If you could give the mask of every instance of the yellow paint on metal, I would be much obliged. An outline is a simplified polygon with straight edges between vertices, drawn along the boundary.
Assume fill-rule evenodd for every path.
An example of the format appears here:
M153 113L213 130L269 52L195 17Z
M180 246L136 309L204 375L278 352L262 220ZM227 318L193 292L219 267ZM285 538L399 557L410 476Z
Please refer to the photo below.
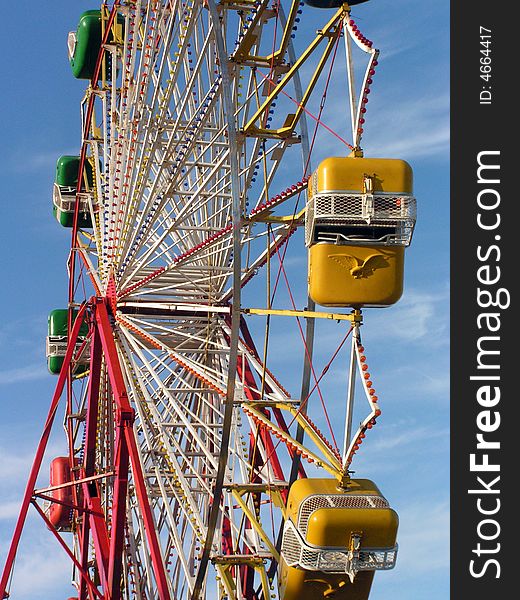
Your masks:
M293 523L297 523L298 517L298 513L301 503L310 496L315 495L322 495L349 494L381 496L381 492L372 480L362 479L351 479L348 488L344 488L340 487L335 479L327 478L304 478L296 480L291 487L287 503L287 518L291 519Z
M318 318L338 321L343 320L360 323L362 322L362 316L360 311L354 311L349 314L332 313L300 310L267 309L253 308L243 308L242 310L243 314L260 315L288 316L293 317Z
M366 548L391 549L395 547L398 527L398 517L396 512L389 507L365 508L326 507L315 510L309 516L305 534L306 541L314 547L331 548L348 548L352 534L359 534L361 538L361 549ZM375 483L367 479L351 479L347 488L339 488L336 479L312 479L298 479L291 488L287 505L287 516L294 524L298 524L300 505L311 496L367 496L379 500L383 498Z
M255 65L263 65L273 69L283 62L287 48L291 39L291 36L300 5L300 0L293 0L287 15L286 21L281 39L277 50L266 56L260 56L250 52L258 40L258 36L257 25L260 23L276 16L276 12L266 3L262 6L258 6L256 2L252 2L241 0L240 4L244 6L250 5L256 11L247 31L241 39L239 45L233 54L233 61L239 63L244 62L251 63ZM233 0L222 0L221 4L226 8L234 4Z
M309 295L318 304L323 306L340 307L389 306L398 301L403 291L404 263L404 246L364 245L338 245L330 243L318 243L309 248Z
M286 405L285 408L293 417L304 430L306 434L331 463L339 465L338 457L334 453L331 448L312 426L310 424L306 416L300 409L296 409L290 405ZM340 479L338 476L338 482Z
M268 549L278 562L279 560L279 553L267 534L265 532L259 520L248 506L241 493L237 490L233 490L233 496L245 515Z
M280 600L367 600L374 577L374 571L366 571L358 573L352 584L346 574L340 574L322 573L318 571L305 571L288 566L282 561L282 567L280 575Z
M368 600L374 574L373 570L358 573L352 584L346 574L333 574L311 571L306 571L292 567L288 567L282 559L281 568L279 578L280 600Z
M269 210L262 211L262 212L254 215L249 219L252 221L256 221L270 223L289 223L293 225L302 225L305 215L306 210L305 208L297 213L291 215L275 216L270 214ZM292 196L287 195L287 199Z
M361 533L361 548L386 548L390 549L395 546L398 522L397 513L390 508L350 509L323 508L315 511L309 521L306 538L311 545L323 547L348 547L351 535L357 532Z
M344 8L340 8L323 29L319 30L313 42L304 50L279 83L274 85L267 98L250 119L241 132L247 136L255 136L275 138L286 138L291 136L305 108L306 104L337 41L343 16L346 12ZM277 129L271 129L255 124L269 109L271 104L275 98L285 87L307 60L325 39L327 43L325 49L313 73L294 114L288 115L282 127Z
M308 516L305 532L301 531L309 545L319 548L344 551L349 548L353 535L360 535L360 549L367 548L391 549L395 547L398 522L397 514L390 508L347 508L343 507L327 508L319 507ZM280 600L365 600L369 597L374 571L359 571L352 582L346 574L334 574L289 567L282 557L279 572ZM294 524L298 524L300 505L313 496L353 496L355 501L355 496L382 498L380 491L372 481L364 479L351 479L347 488L340 488L337 481L333 479L299 479L292 485L288 499L286 515Z
M411 194L413 189L413 173L409 164L405 161L399 159L377 158L350 157L331 157L322 161L313 175L312 181L309 185L309 193L329 191L349 191L359 193L365 193L364 185L365 177L372 179L374 195L380 192L388 193Z
M292 447L303 459L314 463L317 467L321 467L339 480L341 479L343 475L341 463L335 455L327 448L323 453L326 458L320 456L295 440L293 437L281 429L276 425L263 413L250 404L243 403L242 407L245 412L253 417L257 422L261 422L281 440L290 447ZM324 447L320 444L320 451ZM277 406L282 407L281 403Z

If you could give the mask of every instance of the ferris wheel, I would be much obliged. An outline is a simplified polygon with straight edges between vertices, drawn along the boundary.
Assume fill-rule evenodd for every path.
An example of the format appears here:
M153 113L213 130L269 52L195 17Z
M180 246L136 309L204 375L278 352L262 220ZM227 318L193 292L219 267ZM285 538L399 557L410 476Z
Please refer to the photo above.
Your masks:
M372 480L352 478L350 466L366 435L381 413L360 335L364 307L393 305L402 294L404 250L411 240L416 217L411 168L402 160L363 157L361 143L370 89L379 53L357 27L349 5L333 0L276 2L265 0L118 0L83 14L67 41L73 76L89 82L81 107L82 137L79 155L58 158L52 206L58 223L71 229L68 306L50 313L47 343L48 367L59 378L26 490L0 587L0 597L7 597L14 561L28 509L33 505L70 558L75 598L281 600L324 598L353 600L367 598L375 571L393 568L397 557L397 516ZM318 427L330 419L325 405L308 401L329 366L319 376L313 364L314 326L319 319L338 320L344 336L329 365L345 343L350 342L350 367L343 375L349 391L340 416L326 435ZM342 54L352 140L345 156L327 158L312 170L311 159L317 127L326 125L307 108L330 85L333 62ZM268 338L283 318L298 323L302 341L298 391L291 394L269 366ZM292 243L308 256L308 300L298 307L288 286L281 308L276 295L291 268L283 261ZM36 481L58 409L63 403L68 455L52 460L49 486L36 490ZM354 78L354 49L366 58L358 93ZM305 12L318 29L302 41L297 35ZM353 415L360 393L369 407L356 430Z

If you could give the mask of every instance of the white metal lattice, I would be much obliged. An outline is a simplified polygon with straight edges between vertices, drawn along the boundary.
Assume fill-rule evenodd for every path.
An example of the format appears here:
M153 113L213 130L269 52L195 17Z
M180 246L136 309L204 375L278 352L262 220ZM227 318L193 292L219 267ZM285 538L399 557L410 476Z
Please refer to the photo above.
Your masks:
M408 246L411 241L416 220L416 200L412 195L391 193L363 194L351 192L325 192L312 195L307 205L305 230L306 246L320 241L357 243L366 242Z

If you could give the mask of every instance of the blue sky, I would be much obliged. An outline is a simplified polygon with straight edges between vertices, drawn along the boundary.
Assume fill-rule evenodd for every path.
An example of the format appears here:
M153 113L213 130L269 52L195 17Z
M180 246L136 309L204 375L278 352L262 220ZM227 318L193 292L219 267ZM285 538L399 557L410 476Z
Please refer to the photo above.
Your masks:
M372 90L363 144L366 155L405 158L414 169L418 216L413 242L406 255L405 294L394 308L366 311L363 338L378 391L384 402L384 417L372 433L354 466L358 475L374 479L400 515L400 552L396 570L376 575L371 600L437 600L448 597L449 541L449 363L449 25L447 0L433 4L408 0L373 0L352 10L358 25L382 52ZM1 276L3 291L1 298L3 318L0 324L0 565L5 557L23 487L56 380L47 371L45 360L46 321L49 311L66 304L67 282L65 267L71 232L58 226L51 214L51 194L56 158L63 154L78 154L81 134L79 105L86 84L71 77L66 54L66 34L76 26L79 15L96 4L82 1L52 0L44 5L36 0L22 0L4 5L4 21L10 24L1 38L3 94L0 99L4 130L0 146L0 182L2 193ZM37 581L41 600L72 595L67 560L37 517L30 517L17 566L17 600L33 597ZM322 119L349 140L340 116L346 101L339 75ZM287 359L284 331L274 329L270 358L297 378L301 362ZM338 332L332 324L319 324L315 362L325 361L337 344ZM313 165L326 156L346 153L333 136L320 131ZM304 9L309 21L301 23L304 32L326 21L319 11ZM58 434L51 441L50 458L62 452L63 441ZM305 268L305 259L294 255L293 274Z

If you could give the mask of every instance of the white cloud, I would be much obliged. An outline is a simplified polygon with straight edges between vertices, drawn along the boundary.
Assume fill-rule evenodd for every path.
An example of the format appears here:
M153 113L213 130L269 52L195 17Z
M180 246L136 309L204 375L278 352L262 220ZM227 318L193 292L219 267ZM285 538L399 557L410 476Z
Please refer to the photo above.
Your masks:
M449 431L446 429L436 429L428 427L403 428L400 425L398 429L399 433L389 433L384 437L380 438L372 444L371 451L376 453L381 452L386 452L398 448L400 449L408 446L417 444L418 442L422 445L429 441L441 439L446 440L449 438Z
M433 478L442 477L448 466L439 472L438 467L440 461L448 460L449 444L449 427L446 418L423 425L415 418L403 419L392 423L387 420L383 405L383 413L376 427L367 434L362 447L351 465L358 476L368 476L378 481L387 481L383 489L393 497L400 496L417 484L418 491L429 490ZM409 482L403 484L403 479L411 478ZM424 483L418 484L420 478L424 478Z
M0 481L11 482L11 484L14 480L18 481L28 475L30 466L34 458L33 453L27 453L21 454L16 452L12 452L0 447Z
M450 521L449 506L448 502L439 502L435 504L427 502L405 506L399 510L400 521L398 539L400 549L398 560L399 567L403 572L424 573L449 568L449 553Z
M390 56L406 49L400 43L396 48L384 49L376 77L367 110L362 145L367 156L393 156L411 159L428 157L447 156L450 137L449 115L450 99L448 88L448 53L445 57L446 67L438 62L431 66L425 64L423 69L418 69L416 65L409 64L409 71L404 71L398 79L389 77L395 68L391 63ZM348 140L351 136L350 129L346 127L347 107L345 95L340 89L345 85L339 72L337 87L329 96L323 119L332 128ZM409 37L403 35L410 47L417 44L418 36ZM330 146L338 147L338 141L329 137ZM422 73L429 73L430 77L425 77Z
M420 94L408 99L396 95L390 105L377 101L367 120L369 124L369 142L366 147L366 155L397 156L407 159L413 159L443 155L447 157L449 149L450 133L449 116L449 95L445 92L438 95L433 89L429 89Z
M0 385L5 385L47 378L49 375L47 368L39 363L37 364L0 371Z
M20 511L20 501L8 501L6 502L0 503L0 521L6 519L8 520L15 519L18 515Z
M12 595L19 600L28 600L34 597L35 589L38 589L38 597L44 600L61 596L65 598L68 590L70 596L75 595L73 590L68 583L71 577L71 563L64 551L49 531L42 531L22 538L20 549L15 565L11 587ZM40 528L46 526L41 522ZM29 545L31 551L26 551Z
M434 60L438 62L443 59L449 61L449 53L448 46L443 43L440 38L447 39L449 35L449 21L441 18L449 12L449 4L447 0L441 0L433 5L419 3L415 0L404 0L391 3L393 14L406 14L406 18L400 19L398 23L394 21L378 21L378 26L371 32L369 37L374 40L376 46L381 50L383 59L387 60L399 56L399 62L404 62L402 55L413 50L417 54L426 55L425 48L436 46L443 50L436 55ZM385 11L384 2L376 9ZM387 6L386 11L390 6L390 2L386 2ZM358 23L362 23L364 19L360 18ZM436 26L432 28L432 22L435 22Z
M397 305L385 311L370 314L371 329L365 334L368 338L373 339L383 335L386 340L409 342L422 342L426 336L430 336L429 346L438 344L447 345L447 324L439 317L449 301L449 291L447 286L439 292L430 292L414 289L409 289Z
M20 600L28 600L34 596L35 582L37 582L38 596L44 600L59 596L66 597L70 587L70 562L62 548L47 529L43 521L33 507L29 507L17 554L11 586L12 593ZM20 512L23 492L34 457L34 452L19 453L14 445L10 448L0 447L0 556L5 557L10 545L14 524ZM64 449L51 442L40 472L42 481L48 482L49 457L57 456ZM73 591L67 595L74 595ZM23 442L24 448L27 442Z
M449 109L449 96L445 90L436 90L433 84L429 84L409 93L402 89L395 89L380 97L375 92L373 100L368 106L362 144L366 156L397 157L412 161L419 158L448 158L450 138ZM347 141L351 142L352 135L350 131L347 100L339 89L331 92L321 121ZM327 156L336 156L349 153L349 149L345 146L324 127L320 127L316 140L313 163L314 167ZM310 130L314 131L314 121Z
M412 379L407 387L409 394L419 398L430 397L438 398L446 401L449 399L450 383L449 373L447 368L445 372L437 370L432 374L421 368L415 368L414 370L416 377Z
M22 173L26 175L30 173L47 172L51 177L55 168L57 159L63 155L77 155L78 151L73 149L65 150L62 148L58 149L43 150L29 154L24 150L19 149L13 153L12 164L12 173ZM20 160L22 156L24 160Z
M31 345L33 347L37 344L41 344L42 332L45 336L47 315L35 314L33 315L25 315L22 317L6 321L0 324L0 348L11 351L14 347Z
M449 376L446 360L449 344L448 322L442 317L449 298L448 284L442 289L433 293L411 288L396 306L380 311L366 311L366 327L361 331L370 364L374 366L374 381L378 389L394 392L397 397L407 401L412 397L418 399L445 399L449 397ZM303 367L304 348L295 320L284 317L271 318L269 349L269 366L285 386L297 396L299 392L301 372L297 366ZM317 320L313 359L316 376L320 377L324 366L328 364L347 331L347 324ZM342 396L347 378L348 354L351 342L347 339L319 386L328 397ZM251 332L258 340L260 354L263 347L264 321L250 317ZM388 357L383 348L388 352L393 347L392 356Z
M28 440L24 440L20 443L20 447L25 451L22 453L15 447L8 449L4 447L0 447L0 500L10 501L15 494L18 494L27 481L35 456L37 442L34 440L34 445L30 444ZM40 471L40 477L42 481L48 481L50 460L57 456L61 456L66 451L64 446L66 442L61 440L48 443L44 458ZM32 450L25 450L32 445Z

